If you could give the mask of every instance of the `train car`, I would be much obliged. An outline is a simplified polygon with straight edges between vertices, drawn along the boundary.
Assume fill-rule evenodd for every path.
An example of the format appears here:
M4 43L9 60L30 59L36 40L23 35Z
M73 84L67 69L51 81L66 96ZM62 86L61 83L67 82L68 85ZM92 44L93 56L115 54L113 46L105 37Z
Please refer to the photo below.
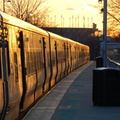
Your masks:
M0 120L14 120L18 119L28 111L37 101L63 78L75 69L81 65L86 63L89 59L89 47L85 45L81 44L69 39L41 29L30 24L1 12L0 13L0 67L1 65L0 74L0 90L1 88L0 95Z

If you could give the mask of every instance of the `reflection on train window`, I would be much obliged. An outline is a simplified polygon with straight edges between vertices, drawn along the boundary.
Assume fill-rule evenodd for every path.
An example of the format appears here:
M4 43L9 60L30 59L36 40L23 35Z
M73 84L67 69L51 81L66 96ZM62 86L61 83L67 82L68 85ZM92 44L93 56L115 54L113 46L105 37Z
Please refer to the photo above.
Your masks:
M40 52L30 52L26 53L26 55L27 59L26 57L27 61L26 59L27 63L27 74L32 74L36 71L35 70L39 71L39 70L43 69L43 64L42 53Z
M14 53L14 69L15 71L14 76L16 83L18 80L18 66L17 57L17 53Z

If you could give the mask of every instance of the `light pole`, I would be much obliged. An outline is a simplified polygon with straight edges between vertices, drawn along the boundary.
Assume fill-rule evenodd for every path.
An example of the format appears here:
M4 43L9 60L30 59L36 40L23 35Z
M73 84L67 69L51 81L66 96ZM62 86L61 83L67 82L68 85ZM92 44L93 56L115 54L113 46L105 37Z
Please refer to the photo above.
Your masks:
M103 47L101 48L102 50L103 64L104 67L107 67L107 0L104 0L104 5L102 10L101 8L101 12L103 12L103 39L102 43ZM102 3L103 0L98 0L99 3Z
M5 12L5 0L3 0L3 12ZM7 2L12 2L9 0L7 0Z
M104 14L103 17L103 66L106 67L107 63L107 0L104 0L104 4L103 13Z

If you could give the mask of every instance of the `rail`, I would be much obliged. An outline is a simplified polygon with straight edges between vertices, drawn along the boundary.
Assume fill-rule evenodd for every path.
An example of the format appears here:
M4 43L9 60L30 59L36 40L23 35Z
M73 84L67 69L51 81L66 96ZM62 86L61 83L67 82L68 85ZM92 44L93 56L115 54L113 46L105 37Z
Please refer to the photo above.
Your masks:
M108 67L112 67L118 69L120 69L120 63L117 62L112 60L108 57L107 58L107 65Z

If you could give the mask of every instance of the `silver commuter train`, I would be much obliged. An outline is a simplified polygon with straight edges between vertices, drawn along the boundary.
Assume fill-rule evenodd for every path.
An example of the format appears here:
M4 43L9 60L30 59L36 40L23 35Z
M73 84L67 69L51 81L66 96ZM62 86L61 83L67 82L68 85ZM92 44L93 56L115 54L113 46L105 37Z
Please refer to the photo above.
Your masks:
M30 24L1 12L0 13L0 64L1 68L0 73L0 115L1 120L13 120L20 119L37 101L63 78L71 72L80 66L86 63L90 60L90 51L88 46L82 44L55 34L41 29Z

